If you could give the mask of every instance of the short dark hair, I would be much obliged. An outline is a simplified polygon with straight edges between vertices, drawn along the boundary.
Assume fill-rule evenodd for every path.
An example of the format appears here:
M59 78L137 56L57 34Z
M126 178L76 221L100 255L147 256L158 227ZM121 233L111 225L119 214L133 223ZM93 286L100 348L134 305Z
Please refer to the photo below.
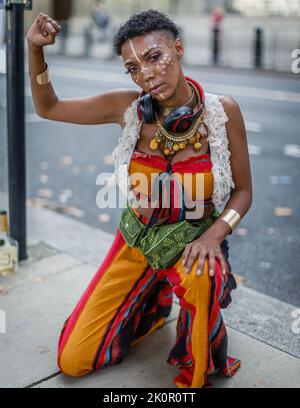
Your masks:
M156 10L150 9L149 10L134 14L122 25L120 27L118 31L113 40L113 45L115 53L119 56L121 55L121 50L122 46L127 40L136 36L141 36L148 33L155 31L164 31L170 35L175 39L179 36L180 30L178 26L165 14Z

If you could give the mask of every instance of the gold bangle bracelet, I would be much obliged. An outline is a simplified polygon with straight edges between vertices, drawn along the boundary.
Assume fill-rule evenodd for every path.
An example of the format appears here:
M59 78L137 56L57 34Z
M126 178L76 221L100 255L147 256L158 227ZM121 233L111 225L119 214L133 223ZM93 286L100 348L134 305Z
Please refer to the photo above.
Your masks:
M241 217L237 211L233 209L225 209L222 213L219 218L223 219L224 221L228 223L231 228L231 230L230 234L232 234L232 233L235 228L240 222L241 221Z
M45 71L40 74L39 73L36 77L36 80L39 85L44 85L50 82L49 69L47 62L46 64L47 67L46 67Z

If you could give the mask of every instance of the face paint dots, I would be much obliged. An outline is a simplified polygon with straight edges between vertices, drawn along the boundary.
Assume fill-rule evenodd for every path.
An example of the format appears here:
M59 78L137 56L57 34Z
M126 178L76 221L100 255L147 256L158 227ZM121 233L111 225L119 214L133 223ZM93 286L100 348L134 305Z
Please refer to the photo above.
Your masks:
M144 66L143 68L142 66L141 73L143 73L145 75L149 75L149 71L148 67Z
M142 50L141 55L143 56L151 49L157 48L158 46L158 44L154 43L156 44L150 45Z

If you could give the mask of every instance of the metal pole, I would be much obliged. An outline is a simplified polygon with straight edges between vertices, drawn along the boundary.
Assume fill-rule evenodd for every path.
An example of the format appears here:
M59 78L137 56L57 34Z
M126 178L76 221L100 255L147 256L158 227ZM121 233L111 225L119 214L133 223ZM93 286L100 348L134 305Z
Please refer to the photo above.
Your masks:
M255 29L254 51L254 67L257 68L261 68L263 64L262 60L263 54L263 30L259 27Z
M213 50L212 56L213 54L213 63L214 65L218 65L219 61L219 48L220 32L219 28L216 26L214 26L213 29L213 42L212 46Z
M25 171L26 167L25 160L25 111L24 86L24 4L10 4L7 8L7 70L7 114L8 148L9 204L10 234L19 242L19 260L27 259L26 246L26 176Z

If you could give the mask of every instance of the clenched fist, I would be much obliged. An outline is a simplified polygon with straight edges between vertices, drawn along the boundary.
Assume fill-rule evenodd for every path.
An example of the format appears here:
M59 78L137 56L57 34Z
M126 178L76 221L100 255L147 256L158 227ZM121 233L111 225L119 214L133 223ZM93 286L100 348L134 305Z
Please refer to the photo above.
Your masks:
M56 36L61 32L61 26L55 21L47 15L43 13L39 13L36 18L29 30L26 37L27 39L28 46L42 47L47 45L54 44Z

